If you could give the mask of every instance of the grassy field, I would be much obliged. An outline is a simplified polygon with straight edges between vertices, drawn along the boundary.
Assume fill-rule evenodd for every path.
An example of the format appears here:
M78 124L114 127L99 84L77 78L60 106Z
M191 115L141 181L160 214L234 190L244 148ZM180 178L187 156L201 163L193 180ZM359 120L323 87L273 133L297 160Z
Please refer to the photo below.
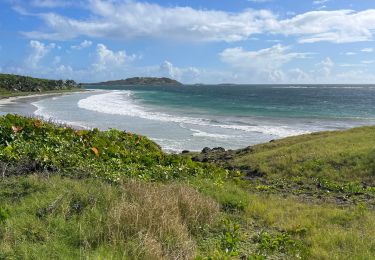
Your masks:
M213 163L232 170L239 170L246 173L252 190L264 193L283 193L289 195L293 194L301 199L319 201L330 201L339 204L349 204L366 203L370 208L375 208L375 127L361 127L343 131L322 132L287 138L234 151L213 151L206 153L190 154L195 161L203 161Z
M375 212L373 206L374 190L373 155L374 128L368 127L342 132L323 133L289 138L237 151L201 153L184 156L166 154L153 142L142 136L115 130L104 132L96 130L78 131L65 126L57 126L37 120L8 115L0 119L0 259L248 259L372 259L375 254ZM318 159L319 167L310 165Z

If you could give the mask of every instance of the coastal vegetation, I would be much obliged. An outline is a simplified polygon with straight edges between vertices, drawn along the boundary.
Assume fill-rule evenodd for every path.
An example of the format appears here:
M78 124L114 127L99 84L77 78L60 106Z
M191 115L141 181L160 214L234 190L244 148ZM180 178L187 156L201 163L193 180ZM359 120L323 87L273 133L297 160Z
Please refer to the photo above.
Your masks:
M43 92L60 92L69 91L80 88L79 84L72 80L54 80L34 78L25 76L14 75L10 74L0 74L0 97L19 96L36 93Z
M156 144L145 137L124 131L77 130L67 126L14 115L0 117L0 259L49 259L53 258L134 259L371 259L375 254L374 173L375 127L358 128L347 131L327 132L288 138L235 151L226 151L222 149L205 149L202 153L166 154Z
M96 83L84 84L87 85L95 85L116 86L134 86L138 85L139 86L149 85L154 86L164 86L169 85L176 86L181 85L183 84L173 79L168 78L164 77L159 78L155 77L132 77L134 78L130 78L118 80Z

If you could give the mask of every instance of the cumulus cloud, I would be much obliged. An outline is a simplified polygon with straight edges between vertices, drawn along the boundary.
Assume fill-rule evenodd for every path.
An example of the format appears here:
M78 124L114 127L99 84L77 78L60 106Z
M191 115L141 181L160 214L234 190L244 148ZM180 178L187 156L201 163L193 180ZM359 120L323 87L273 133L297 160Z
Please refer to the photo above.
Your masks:
M360 63L368 65L369 64L373 64L375 61L373 60L364 60Z
M288 52L289 48L281 45L280 43L269 48L263 49L256 51L245 51L242 47L230 48L224 50L220 55L223 61L230 64L235 67L241 68L245 68L261 70L266 70L278 68L284 64L294 59L299 58L305 58L308 54L300 53Z
M176 79L176 78L180 78L181 74L181 70L178 68L174 67L172 63L168 61L163 61L165 62L160 65L160 72L163 76L170 77Z
M372 48L365 48L361 50L363 52L370 53L374 51L374 49Z
M306 53L300 53L290 52L288 47L278 44L269 48L263 49L256 51L245 51L242 47L230 48L225 49L224 51L220 53L221 60L235 68L245 71L249 73L249 75L254 74L263 75L264 79L268 81L277 81L283 78L284 73L282 72L281 67L285 64L295 59L305 58L309 55Z
M90 37L120 39L124 40L137 37L160 38L189 41L217 41L234 42L249 39L255 34L264 34L268 33L282 35L292 35L298 37L299 43L311 43L325 41L337 43L367 41L372 40L375 27L375 9L360 11L347 10L327 11L313 11L300 14L287 19L281 19L270 11L248 9L238 12L230 12L215 10L205 10L188 7L167 7L146 2L120 1L86 0L90 18L79 19L52 13L44 13L39 15L45 22L49 30L24 32L26 36L33 38L66 40L83 36Z
M31 3L33 6L47 8L64 7L69 6L73 3L69 1L53 0L33 0Z
M331 76L332 70L333 69L335 65L331 58L329 57L326 58L320 62L321 63L316 64L319 69L318 70L318 74L322 76L319 77L323 77L327 78Z
M127 55L125 51L120 51L116 52L107 48L108 47L103 44L98 44L96 49L97 61L93 65L96 70L101 71L109 69L114 69L120 67L126 63L135 60L137 56L135 55Z
M37 67L40 60L47 55L50 51L52 49L56 47L56 44L52 43L51 43L47 45L41 42L35 40L31 40L29 43L29 45L31 49L31 51L29 55L26 60L26 65L32 67Z
M170 61L164 61L159 67L158 69L154 70L151 69L151 75L155 75L163 77L168 77L185 82L186 82L190 83L199 81L199 78L202 72L200 69L193 67L188 67L182 68L174 66Z
M85 40L83 41L78 45L73 45L72 44L71 49L77 50L81 50L89 47L92 45L92 41Z
M325 41L337 43L341 43L367 41L372 40L373 36L373 30L375 30L375 9L357 12L350 10L326 11L313 11L298 15L290 19L280 21L274 25L272 31L275 33L282 33L286 35L295 35L300 36L299 41L301 43L311 43Z
M330 1L328 0L317 0L313 1L314 6L315 5L319 5L324 4Z
M157 4L129 2L108 2L97 0L89 0L89 9L95 18L80 20L67 17L52 13L41 14L40 16L46 23L51 32L44 32L36 31L23 33L27 36L48 39L71 39L82 35L90 37L100 37L126 39L138 37L172 38L181 40L200 41L236 41L246 39L252 34L259 33L268 21L274 20L274 16L268 11L262 11L248 10L238 13L231 13L222 11L200 10L194 9L190 7L163 7Z

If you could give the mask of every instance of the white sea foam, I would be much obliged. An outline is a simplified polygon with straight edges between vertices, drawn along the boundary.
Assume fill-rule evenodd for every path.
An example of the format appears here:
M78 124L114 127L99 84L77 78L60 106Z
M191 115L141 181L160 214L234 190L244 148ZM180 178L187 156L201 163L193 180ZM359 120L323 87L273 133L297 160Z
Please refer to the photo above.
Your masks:
M164 122L172 122L180 124L189 125L208 126L208 127L229 129L247 132L255 132L280 137L284 137L301 134L308 133L308 131L292 128L288 126L278 125L267 125L259 126L219 123L215 123L211 120L202 118L196 118L184 116L179 116L153 111L144 107L137 103L132 98L132 91L112 91L107 93L92 95L86 98L79 100L78 105L80 108L107 114L120 115ZM194 136L201 136L223 138L227 138L227 135L217 134L212 134L201 131L197 132L196 128L190 128Z
M189 129L193 132L195 132L191 135L198 137L206 137L213 138L226 139L235 138L235 136L231 135L220 134L210 133L195 129Z
M134 102L131 97L133 92L129 91L113 91L108 93L95 95L90 96L84 99L79 100L78 105L80 108L97 112L116 115L121 115L141 118L151 120L166 122L185 123L196 124L200 124L207 120L203 119L187 117L183 117L175 116L164 113L159 112L149 111L143 107Z
M271 88L275 89L301 89L318 88L315 86L276 86Z
M81 122L77 122L65 120L58 119L52 114L48 112L47 108L42 105L41 102L43 101L37 101L39 102L34 102L30 104L34 106L38 109L34 112L34 115L48 121L51 121L58 124L68 125L71 126L85 129L89 129L91 128Z

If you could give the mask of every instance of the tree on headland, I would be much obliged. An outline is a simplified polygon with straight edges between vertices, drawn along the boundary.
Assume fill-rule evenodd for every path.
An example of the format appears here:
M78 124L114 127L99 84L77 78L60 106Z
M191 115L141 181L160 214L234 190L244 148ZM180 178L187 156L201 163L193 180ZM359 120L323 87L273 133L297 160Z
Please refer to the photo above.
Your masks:
M73 80L54 80L34 78L26 76L22 76L9 74L0 74L0 89L4 89L8 91L27 92L38 92L52 90L62 90L76 88L80 86Z

